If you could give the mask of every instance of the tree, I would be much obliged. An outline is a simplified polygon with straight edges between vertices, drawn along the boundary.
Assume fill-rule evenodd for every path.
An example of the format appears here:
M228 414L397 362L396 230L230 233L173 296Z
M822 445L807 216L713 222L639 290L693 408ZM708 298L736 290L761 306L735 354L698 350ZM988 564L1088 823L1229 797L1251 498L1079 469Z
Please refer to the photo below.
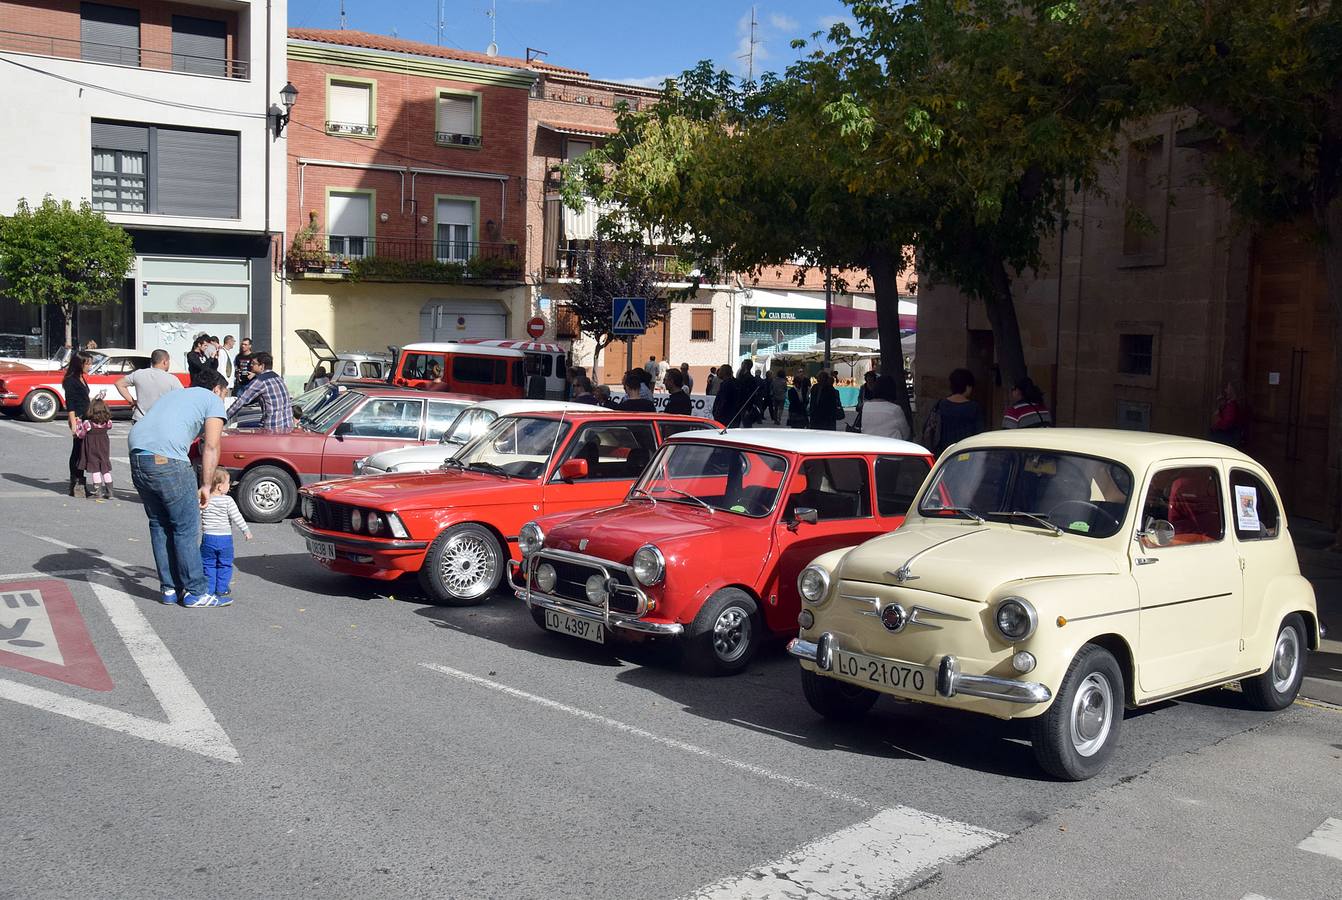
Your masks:
M594 339L593 368L597 363L602 350L618 338L612 334L612 300L621 297L640 297L645 299L646 319L645 325L650 326L664 319L668 310L668 304L657 284L651 254L641 244L599 239L594 242L590 253L580 255L576 268L576 281L568 290L568 305L581 331Z
M129 235L83 201L76 209L69 201L55 201L49 194L35 210L22 198L12 216L0 220L0 276L6 283L6 293L20 303L56 305L65 317L65 344L73 344L73 319L78 305L107 305L119 301L122 288L135 256Z

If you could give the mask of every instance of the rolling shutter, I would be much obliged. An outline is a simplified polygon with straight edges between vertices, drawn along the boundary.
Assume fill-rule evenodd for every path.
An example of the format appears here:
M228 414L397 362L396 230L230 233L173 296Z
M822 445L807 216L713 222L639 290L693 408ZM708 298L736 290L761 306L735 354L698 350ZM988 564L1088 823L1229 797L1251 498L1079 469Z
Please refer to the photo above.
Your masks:
M328 234L335 235L368 237L370 232L371 214L371 198L369 194L353 193L347 194L331 193L329 197L327 228Z
M438 102L437 131L442 134L476 135L475 114L475 100L450 96L440 96Z
M233 133L157 128L157 155L153 160L157 178L153 182L156 198L155 211L162 214L235 219L239 217L239 134Z
M147 153L149 149L149 130L147 126L133 125L93 120L91 124L91 142L94 149Z
M172 15L172 36L173 70L188 73L222 76L226 75L226 24L222 21L177 15Z
M328 118L330 122L353 125L370 125L370 89L368 85L336 82L332 81L329 90L329 101Z
M140 64L139 10L135 9L86 2L80 4L80 18L81 58L85 60L135 66Z

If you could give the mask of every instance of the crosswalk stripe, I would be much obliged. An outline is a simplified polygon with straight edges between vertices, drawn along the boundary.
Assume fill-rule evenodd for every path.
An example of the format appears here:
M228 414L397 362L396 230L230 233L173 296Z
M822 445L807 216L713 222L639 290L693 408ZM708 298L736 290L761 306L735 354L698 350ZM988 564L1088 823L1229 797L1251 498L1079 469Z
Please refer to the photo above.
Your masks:
M1305 839L1297 845L1298 849L1342 860L1342 819L1330 818L1326 819Z

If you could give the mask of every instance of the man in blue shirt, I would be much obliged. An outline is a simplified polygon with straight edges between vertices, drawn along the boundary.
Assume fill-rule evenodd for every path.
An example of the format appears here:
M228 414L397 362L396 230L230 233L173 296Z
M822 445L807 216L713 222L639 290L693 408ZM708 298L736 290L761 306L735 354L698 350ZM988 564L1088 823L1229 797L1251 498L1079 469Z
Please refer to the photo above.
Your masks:
M216 370L203 370L194 386L165 394L132 428L129 437L132 480L141 497L148 520L152 547L162 589L161 602L193 608L228 606L232 598L208 593L200 552L201 510L208 505L213 476L219 460L220 438L226 415L222 401L229 383ZM202 436L200 488L189 457L189 448L198 435Z

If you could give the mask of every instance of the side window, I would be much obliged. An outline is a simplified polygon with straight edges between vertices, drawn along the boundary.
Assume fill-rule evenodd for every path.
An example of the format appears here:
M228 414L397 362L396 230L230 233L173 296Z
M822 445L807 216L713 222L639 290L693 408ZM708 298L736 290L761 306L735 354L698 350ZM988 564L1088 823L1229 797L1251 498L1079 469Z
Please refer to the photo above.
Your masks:
M435 381L441 379L442 369L442 356L437 354L417 353L405 354L400 377L406 379Z
M564 356L554 356L554 376L558 378L564 378L567 373Z
M348 436L393 439L417 440L419 436L421 415L423 410L423 401L416 399L371 399L347 419L341 433Z
M928 462L924 458L913 456L889 456L878 458L875 464L875 477L878 513L882 516L901 516L906 514L930 469Z
M426 425L427 430L425 440L436 441L440 440L447 429L461 412L464 405L438 401L429 401Z
M870 504L870 491L867 462L863 458L843 459L810 459L802 464L798 477L793 480L793 491L788 500L788 515L793 516L797 508L812 508L816 510L821 521L870 517L871 513Z
M551 376L553 369L553 357L548 354L529 354L527 362L530 373L547 377Z
M360 370L358 374L362 377L373 379L380 379L383 374L381 364L378 362L365 361L358 364Z
M524 386L526 379L523 362L517 361L512 365L513 384L519 386ZM505 363L499 363L497 383L501 384L504 383Z
M678 422L659 422L658 427L664 441L672 435L687 431L701 430L707 426L689 422L676 421Z
M1274 495L1261 479L1247 471L1236 469L1231 472L1229 479L1233 505L1232 515L1237 538L1242 541L1275 539L1280 533L1280 513Z
M1153 478L1145 499L1142 516L1143 528L1155 520L1167 520L1174 528L1173 545L1215 542L1224 538L1224 512L1217 469L1208 466L1167 469L1157 473Z
M488 357L457 355L452 358L452 375L453 381L459 382L483 384L494 384L499 382L496 378L494 360Z
M588 480L620 479L633 480L640 475L658 448L651 423L634 423L596 423L587 425L580 429L570 443L564 459L585 459L588 463Z

